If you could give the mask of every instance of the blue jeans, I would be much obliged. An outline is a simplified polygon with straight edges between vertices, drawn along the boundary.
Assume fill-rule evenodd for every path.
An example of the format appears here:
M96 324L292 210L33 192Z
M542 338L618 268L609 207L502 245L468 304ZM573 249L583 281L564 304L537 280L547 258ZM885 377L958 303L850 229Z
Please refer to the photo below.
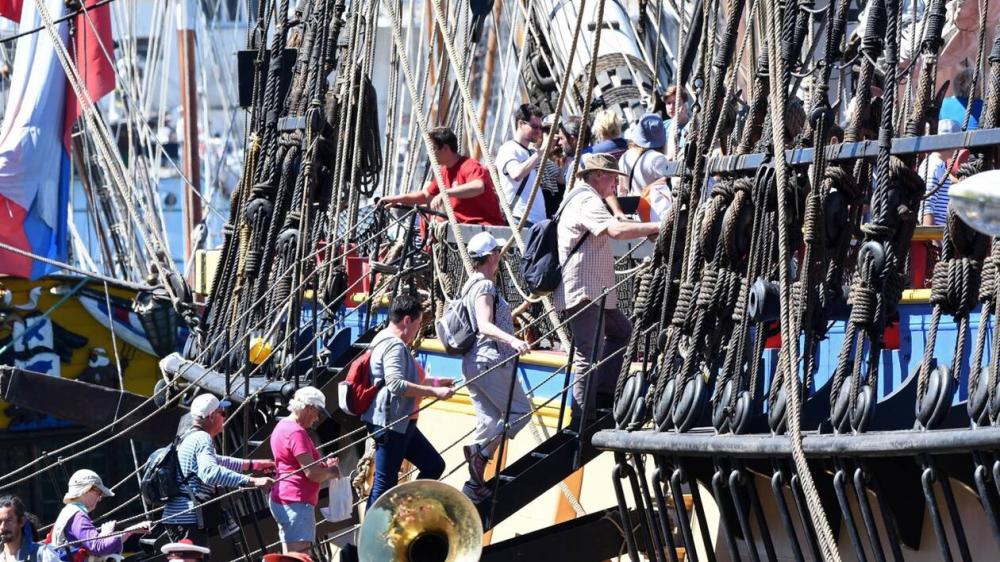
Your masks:
M413 464L418 470L417 479L439 479L445 470L445 462L433 446L417 428L415 421L411 420L404 434L366 423L369 433L373 435L375 443L375 472L371 491L366 505L369 509L381 495L398 484L399 472L404 459Z

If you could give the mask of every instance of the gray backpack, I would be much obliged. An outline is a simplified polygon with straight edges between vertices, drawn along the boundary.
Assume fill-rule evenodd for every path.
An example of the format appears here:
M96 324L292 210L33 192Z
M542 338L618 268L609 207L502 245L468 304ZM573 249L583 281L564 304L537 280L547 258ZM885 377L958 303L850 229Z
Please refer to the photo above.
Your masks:
M490 281L487 279L482 279L470 284L460 297L448 303L443 314L435 323L435 332L448 355L463 356L474 347L478 334L478 330L472 317L474 313L465 304L465 298L474 286L481 281ZM499 296L495 296L493 305L494 315L496 310L496 302Z

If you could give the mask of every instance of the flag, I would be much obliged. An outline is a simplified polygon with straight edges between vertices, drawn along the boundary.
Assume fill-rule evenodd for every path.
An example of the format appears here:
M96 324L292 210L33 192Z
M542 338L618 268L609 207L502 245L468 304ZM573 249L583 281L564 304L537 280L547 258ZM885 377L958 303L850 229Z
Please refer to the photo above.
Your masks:
M66 255L69 159L62 143L64 110L66 99L66 80L48 33L42 32L29 34L18 39L4 119L0 131L0 242L30 253L62 261ZM22 277L37 278L52 270L51 266L11 252L0 250L0 273ZM24 3L19 20L22 33L42 25L42 20L34 0ZM65 14L64 0L44 0L53 20ZM65 23L58 25L59 34L64 42L68 31Z
M68 231L67 220L69 197L71 130L83 110L68 82L48 32L27 33L18 40L3 124L0 128L0 241L25 252L59 261L66 261ZM95 102L113 89L115 84L110 16L108 5L87 10L74 18L76 28L75 39L69 50L90 98ZM34 279L53 271L56 267L0 248L0 273ZM20 22L20 32L28 32L43 24L35 0L0 0L0 15ZM53 21L66 15L65 0L43 0ZM67 44L67 22L57 24L59 38ZM87 5L91 6L98 0L87 0Z
M0 0L0 16L15 22L20 22L23 0Z
M105 4L95 8L91 7L99 0L86 0L85 4L87 8L74 18L75 40L70 51L79 75L90 98L95 103L115 88L114 55L110 9L110 4ZM71 153L71 135L73 125L82 114L82 106L70 87L67 92L63 142L67 151Z

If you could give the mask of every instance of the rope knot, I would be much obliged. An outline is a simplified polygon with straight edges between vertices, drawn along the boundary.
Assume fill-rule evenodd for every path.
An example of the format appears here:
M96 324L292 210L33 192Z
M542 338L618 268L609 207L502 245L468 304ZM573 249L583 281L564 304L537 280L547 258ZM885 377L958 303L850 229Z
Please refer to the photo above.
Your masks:
M689 282L683 282L680 287L672 321L673 325L679 327L683 326L688 316L691 306L694 293L694 285Z
M942 311L958 318L966 317L975 308L977 295L974 289L979 283L980 275L980 265L975 261L968 258L957 258L938 262L935 266L933 276L933 283L930 302L941 307Z
M859 326L870 326L874 321L874 317L877 304L877 296L876 292L872 287L864 285L858 280L856 280L851 290L850 295L851 312L850 321Z

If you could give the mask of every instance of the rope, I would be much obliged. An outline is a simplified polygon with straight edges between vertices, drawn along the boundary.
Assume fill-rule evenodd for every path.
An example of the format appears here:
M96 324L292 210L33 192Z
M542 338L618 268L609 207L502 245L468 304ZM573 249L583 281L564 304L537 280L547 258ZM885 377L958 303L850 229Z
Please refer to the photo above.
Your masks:
M135 408L106 426L101 428L81 439L49 452L45 456L35 459L0 477L0 489L5 489L30 479L50 469L63 464L79 456L106 444L144 423L158 413L167 409L182 398L182 394L167 398L164 404L143 418L131 424L100 443L66 457L62 457L56 462L12 483L7 482L11 477L21 473L46 459L80 445L113 428L119 419L124 419L134 415L141 409L156 399L159 395L168 392L165 388L155 392ZM203 349L200 358L204 357L222 335L214 341L210 341ZM241 318L248 314L261 301L256 301L242 313ZM213 370L219 366L224 359L217 359L205 372ZM265 364L261 364L254 368L247 376L251 376L259 370ZM223 355L232 351L239 343L232 345ZM203 376L188 384L196 386ZM310 276L306 276L299 288L309 281ZM256 325L263 323L263 318Z
M549 160L552 144L556 135L549 134L541 150L542 155L537 164L535 177L528 195L527 201L534 202L537 194L546 164ZM559 93L554 111L554 120L551 126L551 131L559 131L562 117L562 109L569 90L570 73L568 68L563 74L559 89ZM582 27L585 10L582 4L576 8L578 12L567 60L572 61L576 54L578 41ZM574 166L579 168L579 161L582 142L584 135L582 130L577 142L577 150L574 156ZM598 51L601 32L598 25L591 51L595 56ZM529 214L526 210L517 225L518 230L523 229ZM575 169L570 182L566 189L568 194L575 179ZM582 117L581 124L583 128L587 128L587 117ZM585 105L585 112L589 113L590 104ZM603 1L599 6L598 11L603 10ZM596 59L591 61L591 66L596 66Z
M787 403L787 421L792 455L807 503L811 512L822 552L825 560L835 562L840 560L837 544L824 511L803 450L800 422L801 408L797 377L787 376L784 380ZM785 358L785 366L798 365L798 335L792 333L793 318L789 293L790 279L788 268L790 248L787 243L787 194L784 186L788 185L788 170L784 158L776 158L775 165L778 187L778 203L779 273L781 284L781 317L782 343L781 352ZM774 38L778 37L777 20L777 0L770 2L765 1L765 18L772 41L768 42L769 57L776 66L776 75L783 75L784 62L778 55ZM785 91L774 81L770 81L770 102L773 109L772 113L780 126L784 119L785 107ZM783 126L772 127L772 141L777 150L782 146Z
M486 165L495 186L502 185L494 160L488 149L484 135L477 119L478 114L472 105L472 97L465 71L455 62L460 60L452 40L445 35L444 44L448 57L452 62L457 79L465 117L470 121L477 141L486 159ZM441 0L432 0L434 17L441 29L447 28ZM544 296L543 304L550 320L558 325L556 313L550 296ZM497 197L509 225L514 225L513 215L510 206L503 197ZM511 228L511 235L518 248L523 251L524 242L517 228ZM398 14L393 11L393 39L400 44ZM569 335L563 328L557 332L562 345L568 349L570 340ZM456 240L460 245L460 251L465 262L465 244L456 226L454 230ZM450 222L456 222L449 201L445 205ZM409 64L401 53L404 69L408 70ZM599 11L602 10L604 0L600 0ZM599 37L600 26L595 34ZM444 185L439 177L439 185ZM432 162L432 166L436 166L436 162ZM471 270L471 264L467 269Z
M402 39L400 17L396 3L392 3L390 9L392 20L392 36L394 44L399 54L401 64L411 100L418 100L414 75ZM429 129L426 120L426 116L422 108L415 108L416 121L430 162L430 166L437 182L443 188L446 184L441 174L440 166L434 154L434 145L428 133ZM466 248L466 244L460 229L449 197L441 198L454 237L457 243L459 254L467 275L471 275L474 269ZM447 27L442 16L438 22L439 27L443 29ZM464 79L460 77L460 85L467 85ZM440 9L439 3L435 1L435 11ZM495 185L500 185L494 177ZM445 39L446 46L451 44ZM495 177L495 166L492 172ZM477 128L477 136L481 133ZM517 233L514 237L519 238Z

